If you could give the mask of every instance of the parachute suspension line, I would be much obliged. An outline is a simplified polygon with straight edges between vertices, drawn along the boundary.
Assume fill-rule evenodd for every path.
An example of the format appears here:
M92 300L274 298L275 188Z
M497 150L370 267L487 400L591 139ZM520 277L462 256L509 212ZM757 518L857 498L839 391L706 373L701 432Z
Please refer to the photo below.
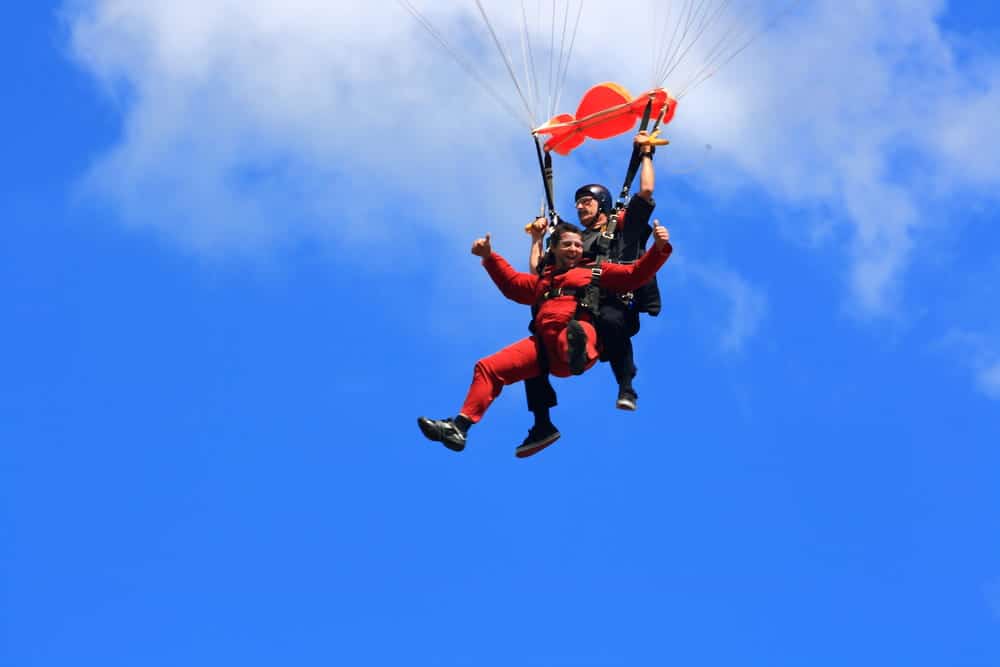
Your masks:
M659 81L658 72L658 66L665 56L665 52L669 50L668 42L659 40L658 35L667 33L670 25L670 18L672 14L674 3L669 1L664 3L666 6L666 13L662 25L662 31L658 31L657 11L658 3L654 1L650 3L651 7L651 18L650 23L651 33L650 37L651 51L651 78L650 83L651 87L656 87Z
M664 62L660 72L659 82L662 86L671 73L681 61L686 50L689 34L704 5L704 0L696 5L694 0L685 3L685 10L678 24L681 28L679 37L674 43L672 51L668 59Z
M678 57L671 69L667 71L661 81L664 82L669 77L691 49L700 39L704 35L706 30L716 21L729 4L731 0L723 0L716 7L712 7L704 2L702 4L706 9L695 35Z
M543 23L543 0L537 0L537 8L535 25L538 33L537 40L540 52L544 54L544 37L541 30ZM543 99L548 95L548 91L541 91L538 96L538 103L541 109L543 105ZM535 77L537 82L541 82L541 76L536 69ZM544 113L540 113L540 120L544 121ZM539 83L540 89L541 84Z
M583 6L582 0L577 5L577 10L572 32L570 32L570 12L572 3L568 0L562 11L560 35L556 50L555 28L559 20L559 9L556 0L551 2L550 45L548 66L549 70L549 83L544 106L541 79L538 73L539 65L542 61L536 55L536 49L533 43L525 1L521 0L521 39L527 85L533 117L549 118L555 114L568 73L569 65L579 28ZM539 15L541 11L541 0L539 0L538 7Z
M533 126L535 122L534 117L529 103L514 72L512 63L489 18L482 4L481 0L475 0L476 4L485 23L494 41L495 45L503 60L509 75L527 112L528 118Z
M723 60L727 62L733 58L741 49L730 49L733 43L743 43L746 37L752 34L753 29L744 25L747 12L733 17L731 23L718 40L710 49L701 67L680 89L679 94L688 92L703 80L707 79L706 74L717 70Z
M582 14L582 0L578 4L577 14L573 27L573 32L569 33L569 24L571 4L568 0L562 13L560 36L558 47L556 51L554 30L560 14L556 0L551 1L552 19L550 27L549 76L548 90L544 92L547 97L543 106L541 86L541 78L538 74L538 67L541 61L536 55L536 49L533 43L525 0L521 0L521 39L527 83L527 87L531 92L530 99L534 117L548 118L554 115L559 103L567 74ZM540 15L542 1L538 1L538 10ZM567 34L569 34L569 44L567 49Z
M528 19L524 0L521 0L522 18L522 29L521 33L522 43L522 49L527 80L527 86L529 90L532 104L533 117L537 117L537 113L540 102L540 96L533 52L531 44L531 38L528 26Z
M397 0L452 59L492 97L498 105L530 130L538 126L542 113L548 118L555 114L562 96L582 18L583 0L537 0L537 7L531 8L529 0L521 0L520 15L519 45L508 45L506 37L502 39L495 21L483 0L474 0L479 15L499 56L518 96L520 103L498 92L483 66L473 57L452 45L445 36L415 5L416 0ZM544 90L545 82L542 67L548 67L548 90ZM548 54L543 39L546 26L549 33ZM537 13L537 20L533 25L531 15ZM522 62L518 63L516 56L521 56ZM575 19L570 15L575 11Z
M676 63L680 62L680 55L686 44L700 6L695 0L691 0L688 4L687 8L688 10L685 17L681 33L675 46L675 50L666 66L665 71L668 71L676 66Z
M557 60L555 56L556 52L556 41L558 9L558 0L552 0L552 7L550 27L549 74L549 93L546 110L546 117L550 117L554 104L554 87L557 76L556 65Z
M710 78L722 68L748 48L765 33L772 29L779 20L792 11L795 6L799 4L799 0L790 0L784 7L771 18L765 21L761 28L754 30L750 29L745 32L744 36L749 35L745 40L741 40L740 45L730 53L723 52L722 56L716 58L717 64L713 65L706 64L702 69L700 74L678 94L677 99L679 99Z
M530 130L534 127L534 122L530 115L526 118L512 107L508 103L480 73L476 68L451 47L441 34L408 0L397 0L424 28L465 72L478 82L491 97L514 118L521 122L526 122Z
M693 5L693 0L684 0L684 3L679 12L669 41L666 49L664 49L661 59L658 62L658 74L655 80L661 84L666 80L661 74L668 69L673 59L683 40L683 36L678 39L681 31L681 26L685 23L684 16L688 11L688 8Z
M547 116L551 117L559 106L563 88L564 88L570 62L579 28L583 7L583 0L579 4L573 30L570 41L569 47L563 62L562 73L557 79L555 103Z
M569 11L569 2L567 1L563 15L562 27L559 44L558 59L552 58L550 65L555 64L554 72L549 71L553 76L550 100L550 106L546 111L545 118L551 117L555 111L555 93L562 68L562 62L564 58L566 42L566 34L568 25ZM555 7L555 0L552 5Z
M648 23L649 31L649 35L650 53L649 53L651 65L651 86L655 86L655 66L657 53L656 32L655 28L656 24L657 12L655 3L650 3L650 19Z
M710 19L709 17L714 15L710 4L703 13L701 21L697 29L698 31L702 31L708 27L714 21L714 17ZM730 0L724 0L719 7L714 9L715 16L729 4Z
M398 0L414 17L465 72L478 82L491 97L514 118L532 128L534 124L534 119L526 116L515 110L496 90L467 59L463 58L458 52L454 50L444 38L424 16L406 0Z

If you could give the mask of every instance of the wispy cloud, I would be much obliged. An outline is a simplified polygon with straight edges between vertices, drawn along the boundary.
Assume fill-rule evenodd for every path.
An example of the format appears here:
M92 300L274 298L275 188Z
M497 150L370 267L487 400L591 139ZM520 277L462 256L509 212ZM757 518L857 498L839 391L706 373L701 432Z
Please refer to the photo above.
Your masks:
M127 223L149 226L183 247L211 253L254 252L304 237L325 237L336 243L360 245L378 236L380 225L369 224L387 196L412 202L411 229L431 225L442 231L472 226L467 201L474 195L496 219L525 216L522 202L537 199L534 175L523 170L504 141L516 133L483 92L473 86L458 88L459 73L441 70L440 57L411 20L396 6L358 6L303 0L280 3L197 2L173 0L138 3L100 0L75 4L71 15L74 54L81 65L94 74L122 110L122 139L95 162L84 183L87 189L114 204Z
M524 131L435 47L417 24L394 3L354 6L311 0L270 3L92 0L72 3L69 13L76 59L117 97L123 116L122 139L94 164L87 186L116 205L125 221L152 227L183 246L209 252L250 251L305 237L327 237L338 243L364 244L366 238L342 218L363 219L356 209L369 198L409 196L415 204L412 224L462 238L485 226L514 238L510 220L524 217L525 203L539 199ZM913 231L934 221L929 211L959 191L989 198L1000 182L1000 113L1000 68L996 53L965 48L961 56L938 22L947 5L941 0L893 0L859 5L825 0L802 6L711 81L684 99L672 132L689 139L674 146L684 161L686 146L714 145L713 169L699 175L701 188L716 193L753 183L779 202L822 205L837 212L835 223L850 231L845 284L857 311L874 315L891 309L913 255ZM636 92L644 87L651 46L643 39L606 40L605 29L627 16L641 24L650 11L616 3L586 5L565 100L597 80L618 79ZM459 44L471 41L481 60L492 49L468 1L426 3L431 21ZM501 37L516 45L519 13L493 7ZM496 60L483 67L484 76L499 90L511 90ZM468 201L479 201L477 217L468 216ZM580 171L571 165L562 173L573 179Z
M977 388L986 396L995 400L1000 400L1000 338L983 333L955 329L948 333L942 340L942 346L973 374Z
M863 5L828 2L811 3L805 13L783 23L765 43L723 75L724 86L707 86L682 122L695 121L693 130L706 137L716 134L713 146L779 201L827 204L840 224L852 230L847 277L855 308L876 315L891 309L912 256L914 229L935 223L933 212L947 196L972 187L1000 183L1000 164L983 162L981 154L1000 150L1000 121L981 110L993 106L1000 79L991 67L958 66L953 49L937 24L944 2L887 2ZM976 170L965 171L962 156L975 153ZM735 175L724 173L715 176L721 184ZM995 54L978 54L986 62L995 62ZM703 103L717 110L701 112Z
M993 399L1000 400L1000 359L995 362L985 366L978 370L977 377L979 386L986 395Z
M746 342L756 334L767 312L767 300L765 292L752 284L731 269L688 262L684 262L679 269L700 284L724 305L725 323L719 336L719 346L726 353L737 353L742 351Z

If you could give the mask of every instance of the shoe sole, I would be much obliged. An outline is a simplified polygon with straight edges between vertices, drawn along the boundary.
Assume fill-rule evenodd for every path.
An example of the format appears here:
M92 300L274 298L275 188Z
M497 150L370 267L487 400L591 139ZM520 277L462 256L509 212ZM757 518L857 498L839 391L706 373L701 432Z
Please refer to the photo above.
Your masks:
M587 363L586 344L587 340L585 332L577 320L570 320L567 326L568 357L568 363L570 371L573 375L579 375L583 373Z
M627 411L637 411L637 404L631 400L625 399L619 399L616 403L616 408Z
M515 455L518 458L527 458L539 452L555 442L561 437L561 433L556 433L544 439L528 445L521 445L516 448Z

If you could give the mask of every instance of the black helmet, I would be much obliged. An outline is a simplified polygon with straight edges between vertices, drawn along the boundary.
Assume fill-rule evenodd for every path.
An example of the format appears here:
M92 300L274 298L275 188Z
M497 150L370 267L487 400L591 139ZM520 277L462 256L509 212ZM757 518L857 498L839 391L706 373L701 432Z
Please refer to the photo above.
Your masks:
M608 215L611 214L613 206L611 195L609 191L605 186L598 184L589 184L580 187L576 192L574 198L574 202L578 201L581 197L590 196L597 200L599 206L599 210Z

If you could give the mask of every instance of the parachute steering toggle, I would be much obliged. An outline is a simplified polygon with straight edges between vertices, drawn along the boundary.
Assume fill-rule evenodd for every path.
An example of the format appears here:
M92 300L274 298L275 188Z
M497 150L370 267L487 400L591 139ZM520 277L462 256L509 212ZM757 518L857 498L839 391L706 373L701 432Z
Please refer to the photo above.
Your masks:
M544 146L545 151L552 151L565 156L589 138L598 140L610 138L627 132L633 128L639 118L645 117L647 122L654 115L657 119L655 131L662 124L670 123L675 113L677 102L664 88L655 88L634 99L624 87L612 82L604 82L591 87L583 96L575 114L558 114L541 126L532 130L533 135L550 135Z

